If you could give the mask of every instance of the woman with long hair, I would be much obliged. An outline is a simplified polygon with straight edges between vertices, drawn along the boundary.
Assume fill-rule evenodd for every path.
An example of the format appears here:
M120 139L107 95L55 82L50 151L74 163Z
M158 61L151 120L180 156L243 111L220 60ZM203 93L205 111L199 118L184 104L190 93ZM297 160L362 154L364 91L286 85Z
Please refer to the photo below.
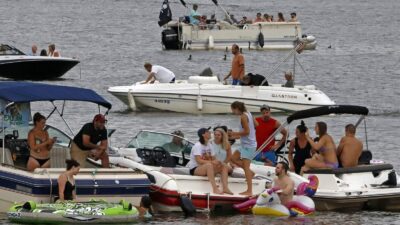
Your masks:
M305 165L301 168L301 173L310 169L325 168L338 168L339 166L337 157L336 152L336 147L332 137L327 133L327 126L325 122L317 122L315 128L316 133L319 137L319 141L316 143L309 135L308 130L306 133L306 138L314 150L318 151L318 154L314 154L312 158L305 160Z
M234 152L232 156L232 162L240 167L244 169L247 185L247 190L241 193L241 195L252 196L252 179L254 175L254 172L250 170L250 165L256 151L257 146L255 132L255 128L257 125L253 117L250 112L248 112L243 102L236 101L231 104L231 109L234 114L240 116L240 124L239 131L235 132L229 132L228 134L231 138L240 139L240 146L239 150Z
M279 12L278 15L278 21L276 22L285 22L285 20L282 12Z
M232 172L232 168L229 164L231 160L232 155L231 150L231 145L229 142L227 131L223 130L225 129L221 127L218 127L214 128L214 139L210 142L211 146L211 147L215 153L215 158L225 164L228 168L230 174Z
M190 160L187 165L190 169L190 174L197 176L207 176L210 182L212 187L213 193L218 194L233 194L228 187L228 170L227 166L223 164L215 158L215 154L210 144L211 135L209 129L211 128L202 128L198 130L199 141L192 147L190 156ZM215 181L215 175L219 173L221 174L222 187L223 191L219 190L219 189Z
M27 164L27 171L33 171L37 168L50 168L50 151L56 141L56 137L50 139L48 132L44 129L46 125L46 118L38 112L33 115L33 121L34 127L29 131L28 136L28 143L30 150L30 155Z
M60 201L64 201L69 200L69 201L76 200L76 185L75 181L74 176L78 174L80 169L80 164L76 161L72 159L68 160L66 160L66 171L63 173L59 175L58 181L59 199Z
M296 127L296 137L294 138L290 141L288 157L290 165L290 170L295 173L300 174L301 168L305 164L305 160L309 158L311 158L311 148L312 148L306 137L306 133L308 129L305 125L304 121L301 121L301 124ZM295 149L295 154L294 152ZM294 158L293 156L294 153Z

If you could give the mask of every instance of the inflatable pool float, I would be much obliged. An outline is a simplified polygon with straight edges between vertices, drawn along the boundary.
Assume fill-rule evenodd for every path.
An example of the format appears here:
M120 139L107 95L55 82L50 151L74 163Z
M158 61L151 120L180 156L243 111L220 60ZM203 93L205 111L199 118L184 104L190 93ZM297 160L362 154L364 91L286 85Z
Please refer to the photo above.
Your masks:
M136 222L139 218L139 211L129 203L121 199L120 203L109 203L105 201L75 202L66 202L42 204L35 203L34 201L30 201L20 204L14 204L7 213L7 215L10 221L19 223L40 224L44 224L55 223L59 224L68 223L109 223L127 223Z
M291 201L285 205L281 204L279 197L276 192L280 189L275 188L267 189L256 198L251 199L243 203L235 205L234 206L236 209L242 212L246 210L251 208L254 215L282 216L296 216L300 215L304 216L312 214L315 210L315 204L311 198L315 193L318 187L318 178L313 175L308 177L310 183L301 183L298 187L296 191L296 195L294 195L292 201Z

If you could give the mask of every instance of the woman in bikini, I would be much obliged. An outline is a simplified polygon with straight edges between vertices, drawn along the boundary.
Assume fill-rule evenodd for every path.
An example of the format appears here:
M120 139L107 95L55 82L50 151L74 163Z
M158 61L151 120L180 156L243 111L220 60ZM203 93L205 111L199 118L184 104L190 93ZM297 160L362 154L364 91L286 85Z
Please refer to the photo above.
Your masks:
M327 168L331 168L333 169L338 168L339 165L336 153L336 147L332 138L327 132L327 127L326 123L322 122L317 122L315 127L315 131L318 136L319 134L319 140L316 144L309 135L308 130L306 133L306 137L308 142L312 147L314 149L318 151L319 153L314 154L312 158L305 160L305 164L300 171L302 175L304 171L308 171L310 169Z
M64 201L68 200L69 201L76 200L76 188L74 176L78 174L80 169L80 164L76 161L72 159L70 160L66 160L66 171L60 175L58 179L59 201Z
M50 168L50 163L49 152L56 140L56 138L50 138L47 131L44 129L46 125L46 118L39 113L35 113L33 117L34 128L29 131L28 136L28 142L30 149L30 155L27 164L27 171L33 171L37 168Z

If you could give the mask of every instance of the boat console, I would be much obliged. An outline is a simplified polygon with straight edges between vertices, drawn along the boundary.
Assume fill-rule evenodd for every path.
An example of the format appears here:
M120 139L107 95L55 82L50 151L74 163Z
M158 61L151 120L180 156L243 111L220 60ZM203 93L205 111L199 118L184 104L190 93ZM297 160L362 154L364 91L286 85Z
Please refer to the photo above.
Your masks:
M9 134L5 136L4 144L5 142L5 151L10 151L12 159L13 162L16 167L26 168L27 162L29 158L30 153L29 146L27 140L28 139L18 139L18 136L16 136L12 134Z

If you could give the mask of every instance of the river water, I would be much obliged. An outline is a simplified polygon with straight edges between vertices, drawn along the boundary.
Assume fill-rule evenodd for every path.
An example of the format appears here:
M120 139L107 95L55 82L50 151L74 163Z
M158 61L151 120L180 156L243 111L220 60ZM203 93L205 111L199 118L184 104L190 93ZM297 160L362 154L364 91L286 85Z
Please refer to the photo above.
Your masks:
M169 67L181 80L210 66L214 73L224 75L229 71L231 55L224 61L224 51L161 51L160 29L157 23L162 0L2 0L0 4L1 11L0 16L0 42L11 44L27 53L34 42L42 49L54 42L63 56L80 58L81 63L57 81L46 81L50 83L92 88L114 104L108 117L108 128L118 128L112 139L112 145L123 146L141 129L165 131L182 130L189 139L195 140L197 128L224 124L235 127L239 119L232 115L193 115L161 112L143 113L130 112L127 107L106 91L109 86L132 84L145 78L144 61ZM295 11L302 23L303 33L315 35L318 41L317 51L305 51L298 58L307 73L299 72L296 77L296 84L314 84L339 104L351 104L367 106L371 112L367 120L368 132L368 146L376 158L393 163L396 169L400 168L398 157L398 138L400 126L400 80L400 47L398 39L400 35L400 18L398 14L400 4L399 0L352 0L321 1L303 0L270 1L258 0L219 0L222 6L239 18L244 15L254 19L256 12L273 14L276 19L278 11L288 17L290 12ZM276 219L249 215L217 216L199 215L194 218L185 219L179 214L162 215L148 223L155 224L338 224L396 224L400 217L399 213L365 211L361 212L318 212L315 216L304 219ZM244 51L247 71L267 75L287 53L283 51ZM69 103L64 114L74 133L96 113L97 106L90 104L73 104ZM345 123L357 121L357 117L323 118L328 124L328 131L338 140L342 134ZM222 17L221 11L209 0L192 0L187 3L198 3L200 13L209 15L216 12L218 19ZM266 79L271 83L283 83L283 72L293 64L288 62ZM177 0L170 0L174 19L188 12ZM40 103L33 106L33 111L49 112L49 104ZM53 117L48 122L66 128L60 119ZM0 223L9 224L4 214L0 219ZM305 120L311 128L316 120ZM275 115L282 122L287 115ZM364 132L360 131L359 137L364 138ZM193 59L188 61L189 54Z

